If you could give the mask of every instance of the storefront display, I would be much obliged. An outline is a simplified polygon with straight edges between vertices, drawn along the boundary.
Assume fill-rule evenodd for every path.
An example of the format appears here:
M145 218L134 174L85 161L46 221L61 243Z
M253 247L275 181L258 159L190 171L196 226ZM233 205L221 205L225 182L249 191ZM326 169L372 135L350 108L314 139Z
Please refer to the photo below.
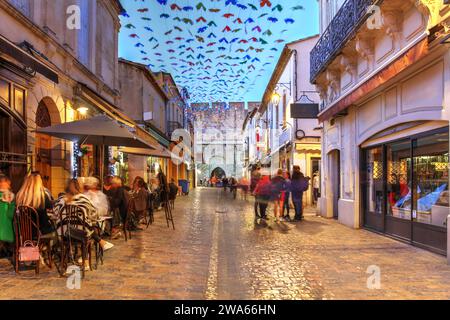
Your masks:
M167 177L167 159L155 157L148 157L147 162L147 181L150 181L155 178L160 171L164 173Z
M449 180L448 176L449 164L449 136L448 129L443 129L394 142L386 143L382 145L363 150L363 172L364 225L368 228L383 232L442 253L446 252L446 220L449 213Z

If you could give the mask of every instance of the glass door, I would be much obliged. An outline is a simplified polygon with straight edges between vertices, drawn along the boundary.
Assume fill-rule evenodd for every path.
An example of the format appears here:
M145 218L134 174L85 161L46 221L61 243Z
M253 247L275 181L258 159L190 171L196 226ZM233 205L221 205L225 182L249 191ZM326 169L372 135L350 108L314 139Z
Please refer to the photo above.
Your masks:
M411 176L411 140L407 140L391 143L386 146L387 172L386 177L387 181L386 188L386 192L387 196L386 201L386 217L385 232L392 235L408 240L411 240L411 224L412 198L411 185L412 181Z
M413 239L415 243L426 247L430 247L444 253L446 252L447 236L447 217L450 213L449 208L449 190L448 186L449 180L448 176L449 164L449 136L448 132L439 132L425 137L421 137L413 141L413 166L414 170L412 203Z
M362 183L363 190L364 222L365 227L381 232L384 231L384 211L383 207L384 199L384 172L383 149L382 147L376 147L364 151Z

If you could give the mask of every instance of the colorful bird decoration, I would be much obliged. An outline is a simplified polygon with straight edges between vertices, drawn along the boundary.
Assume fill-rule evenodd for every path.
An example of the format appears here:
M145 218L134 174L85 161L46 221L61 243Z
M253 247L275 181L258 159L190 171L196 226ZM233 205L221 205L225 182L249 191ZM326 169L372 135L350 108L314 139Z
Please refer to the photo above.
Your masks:
M155 72L162 71L171 73L177 85L189 92L191 103L206 103L211 108L212 102L223 101L244 101L248 93L255 88L256 79L270 76L285 43L299 39L310 34L301 34L300 22L308 7L309 0L211 0L207 1L183 0L130 0L121 2L125 10L120 16L122 26L120 55L125 58L143 64ZM223 108L230 108L225 103Z

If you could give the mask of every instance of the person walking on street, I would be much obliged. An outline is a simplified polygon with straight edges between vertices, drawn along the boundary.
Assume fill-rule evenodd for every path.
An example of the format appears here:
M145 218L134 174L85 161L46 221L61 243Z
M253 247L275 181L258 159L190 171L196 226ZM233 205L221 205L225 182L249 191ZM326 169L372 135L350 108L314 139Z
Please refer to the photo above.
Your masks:
M294 167L294 171L292 176L291 187L292 200L294 205L295 211L295 221L301 221L303 218L303 193L307 191L309 187L309 181L303 174L300 170L300 167Z
M290 215L290 200L291 176L289 172L286 172L284 178L285 176L285 189L282 194L282 202L283 200L282 209L282 214L283 218L286 222L291 220ZM285 211L286 209L286 213L285 215Z
M227 190L228 185L229 183L229 179L227 177L223 177L222 182L224 190L225 193Z
M318 171L315 173L313 177L313 188L314 204L317 205L319 196L320 196L320 175Z
M267 208L270 201L271 195L271 182L269 177L267 176L263 176L259 181L255 188L253 193L255 196L255 209L257 205L259 208L259 217L264 220L267 219ZM258 218L258 214L255 218L256 219Z
M286 182L283 176L283 172L281 168L277 170L277 174L272 180L272 195L271 200L273 203L274 207L274 211L275 221L279 222L281 217L283 205L282 197L282 193L286 190Z
M260 168L258 167L252 172L251 176L250 187L250 191L253 195L257 185L261 179L261 175ZM259 205L256 196L254 206L255 217L261 217L260 213L258 213L258 209Z

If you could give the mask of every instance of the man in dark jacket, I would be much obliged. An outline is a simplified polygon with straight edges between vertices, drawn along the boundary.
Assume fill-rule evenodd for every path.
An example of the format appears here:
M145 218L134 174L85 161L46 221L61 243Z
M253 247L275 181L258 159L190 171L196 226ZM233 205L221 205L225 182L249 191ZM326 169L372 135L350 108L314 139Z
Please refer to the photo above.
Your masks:
M298 167L298 169L294 168L294 171L292 176L291 185L291 190L292 200L294 205L295 211L295 220L300 222L303 218L303 193L307 191L309 187L309 178L306 178L300 170Z

